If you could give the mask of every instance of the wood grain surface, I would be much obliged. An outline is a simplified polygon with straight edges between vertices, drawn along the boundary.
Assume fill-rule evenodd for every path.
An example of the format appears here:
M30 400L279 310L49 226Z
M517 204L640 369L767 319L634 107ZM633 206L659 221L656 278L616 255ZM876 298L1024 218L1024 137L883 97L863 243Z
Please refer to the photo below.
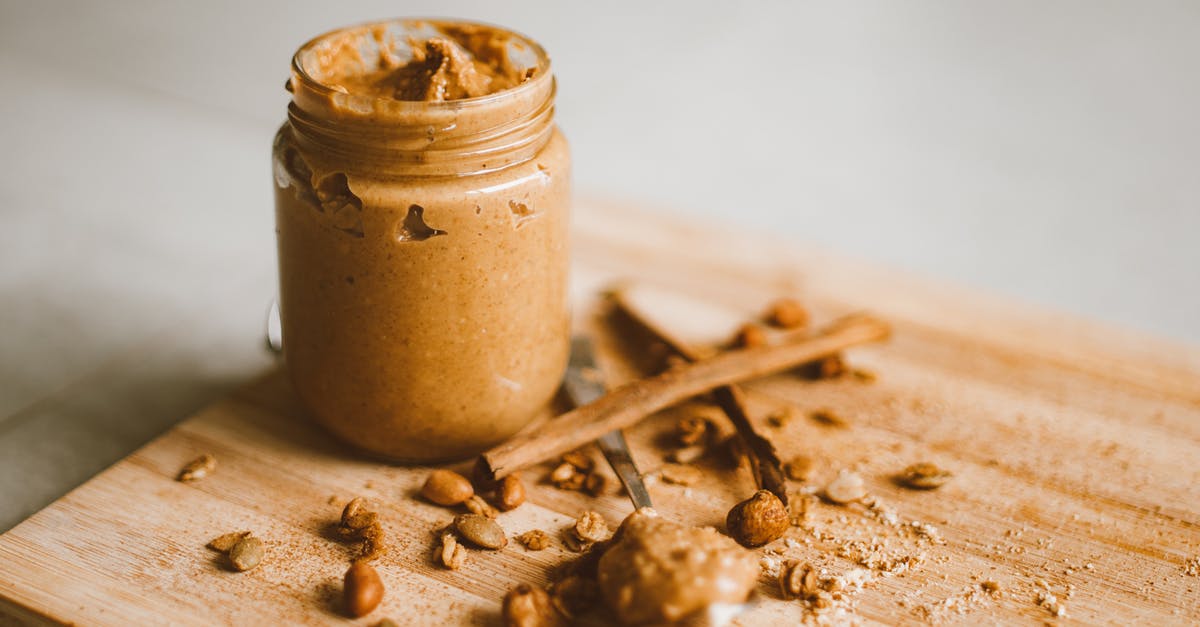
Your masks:
M782 599L771 577L764 575L757 602L739 624L842 623L1193 624L1200 620L1200 351L811 251L801 251L729 228L692 225L611 203L580 213L576 220L574 291L582 325L597 333L607 375L616 383L638 372L638 351L653 352L596 312L591 296L621 280L670 290L751 316L775 295L794 295L810 305L817 323L865 309L886 317L895 327L889 343L849 351L848 363L878 375L873 383L850 377L811 382L789 373L746 384L754 420L789 407L795 417L779 427L765 426L785 459L804 453L816 462L811 481L794 483L796 494L813 493L845 468L863 476L873 505L812 503L804 524L761 551L767 570L788 559L807 562L862 585L843 592L834 606L814 615L799 601ZM388 590L383 605L358 625L390 617L402 624L499 624L499 599L516 582L546 583L551 569L572 556L557 538L577 514L595 508L614 526L632 507L616 492L597 498L556 489L543 481L548 465L524 472L530 502L498 519L511 536L539 527L556 537L551 549L530 553L515 542L497 553L472 552L462 570L447 571L432 562L434 534L456 513L414 496L428 469L383 464L360 458L308 421L282 375L273 372L196 415L0 537L0 623L74 623L91 625L351 623L339 611L340 580L352 551L330 531L347 499L363 495L376 502L393 549L377 564ZM691 524L720 526L729 507L754 491L750 475L714 455L697 462L705 478L689 488L651 480L650 492L660 512ZM663 446L680 414L708 409L696 404L659 413L627 433L636 459L652 479L669 449ZM204 545L217 534L250 529L269 546L263 566L246 573L228 572ZM905 466L931 460L956 476L934 491L908 491L893 480ZM207 451L220 463L214 475L189 485L173 480L181 465ZM846 424L826 425L808 417L816 408L834 411ZM998 584L998 592L983 591L984 581Z

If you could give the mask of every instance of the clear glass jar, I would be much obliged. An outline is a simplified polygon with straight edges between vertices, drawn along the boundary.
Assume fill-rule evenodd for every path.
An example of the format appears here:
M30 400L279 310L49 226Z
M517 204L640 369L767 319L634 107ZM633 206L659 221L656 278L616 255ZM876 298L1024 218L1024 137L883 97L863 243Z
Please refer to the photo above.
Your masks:
M276 136L273 153L280 280L280 306L286 366L299 397L321 423L340 438L372 454L406 462L460 459L480 452L520 430L554 394L566 364L569 342L568 275L569 150L554 122L555 84L547 55L537 43L520 35L489 26L417 20L394 20L333 31L303 45L293 59L288 119ZM522 75L520 83L487 95L444 101L400 100L346 88L346 74L381 73L409 60L401 46L433 36L444 28L484 29L500 38L497 46Z

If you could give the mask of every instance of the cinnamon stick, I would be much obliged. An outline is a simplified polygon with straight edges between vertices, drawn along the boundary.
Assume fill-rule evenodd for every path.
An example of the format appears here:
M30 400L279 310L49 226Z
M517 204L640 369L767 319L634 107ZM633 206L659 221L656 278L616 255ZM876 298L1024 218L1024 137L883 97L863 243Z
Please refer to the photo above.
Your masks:
M542 429L512 439L484 453L476 463L476 476L486 483L580 447L615 429L627 428L653 413L687 399L722 386L779 372L841 351L849 347L886 338L890 330L884 321L868 315L857 315L842 318L813 336L792 338L780 344L729 351L708 359L670 369L658 375L624 384L589 404L570 411L551 421Z

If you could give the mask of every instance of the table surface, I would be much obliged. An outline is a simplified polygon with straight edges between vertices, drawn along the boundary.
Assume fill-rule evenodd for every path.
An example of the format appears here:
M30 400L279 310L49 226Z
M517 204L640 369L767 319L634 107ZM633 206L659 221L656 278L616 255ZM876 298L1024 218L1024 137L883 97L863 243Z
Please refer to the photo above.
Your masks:
M577 215L573 295L580 326L595 338L606 380L615 385L639 375L654 350L626 323L590 303L615 282L655 296L658 323L681 332L702 316L707 337L723 338L782 293L807 302L816 327L865 308L890 321L894 332L888 342L846 350L849 365L876 374L873 381L852 375L813 382L792 372L745 383L750 415L786 458L803 453L814 462L809 480L789 482L797 503L808 493L803 522L758 552L764 569L754 607L738 625L797 624L809 619L870 624L1033 624L1072 621L1088 624L1186 624L1200 617L1200 351L1067 317L726 229L703 228L620 206L598 206ZM497 518L510 535L541 528L555 538L545 551L529 552L514 542L498 552L471 551L464 567L451 572L432 561L434 536L456 513L415 497L429 468L382 464L355 455L307 419L284 376L268 376L202 411L0 537L0 616L93 624L244 624L267 616L284 624L343 624L338 595L350 548L328 531L349 498L365 495L380 515L391 550L375 563L388 590L383 605L360 625L390 616L405 624L497 624L501 595L516 583L545 584L556 566L573 557L560 538L584 510L596 510L613 525L632 509L628 499L612 490L599 497L557 489L547 481L553 462L524 471L528 503ZM626 431L634 457L651 478L650 494L662 514L691 525L721 526L727 509L754 491L750 474L716 451L693 464L702 477L691 486L670 485L661 472L678 417L705 410L693 405L663 412ZM808 563L844 583L832 606L814 618L799 601L782 599L771 573L788 559ZM248 528L267 543L267 559L254 571L233 574L203 545L218 534ZM925 459L953 472L953 479L934 491L913 491L894 480L905 466ZM814 497L844 469L861 475L869 498L843 507ZM174 480L182 465L205 451L219 460L212 476L187 485ZM793 417L775 426L768 417L785 409ZM835 424L812 418L818 410L841 417Z
M1193 342L1200 341L1200 290L1196 289L1200 140L1200 9L1195 4L1156 2L1101 7L1092 2L972 4L953 8L937 2L792 5L756 12L699 3L633 4L640 19L630 20L610 8L516 1L501 4L462 0L405 4L412 13L464 15L516 26L542 40L553 53L561 85L559 117L572 140L579 188L676 207L686 219L720 220L1020 297ZM0 232L0 528L7 529L173 424L245 382L270 362L259 348L263 313L275 283L268 146L287 99L280 86L295 44L333 26L394 13L395 3L161 3L133 0L100 4L0 1L0 80L12 88L0 103L0 195L6 224ZM778 66L743 64L744 42L753 39L765 57L783 59L790 77L772 97L748 100L644 98L640 94L679 94L737 68L749 83L777 77ZM643 40L674 73L632 71L644 50L611 43L616 32ZM693 28L676 28L685 11Z

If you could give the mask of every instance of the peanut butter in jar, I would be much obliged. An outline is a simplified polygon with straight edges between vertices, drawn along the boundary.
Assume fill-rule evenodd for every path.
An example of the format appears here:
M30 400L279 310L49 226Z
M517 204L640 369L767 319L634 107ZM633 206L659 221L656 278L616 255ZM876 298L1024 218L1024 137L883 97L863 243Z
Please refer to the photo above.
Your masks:
M371 454L402 461L451 460L474 455L517 432L553 396L565 367L569 342L567 282L570 160L567 144L554 122L555 82L546 53L531 39L497 27L448 21L392 20L333 31L303 45L293 59L288 119L276 136L273 153L280 276L280 308L287 369L299 397L319 421L340 438Z

